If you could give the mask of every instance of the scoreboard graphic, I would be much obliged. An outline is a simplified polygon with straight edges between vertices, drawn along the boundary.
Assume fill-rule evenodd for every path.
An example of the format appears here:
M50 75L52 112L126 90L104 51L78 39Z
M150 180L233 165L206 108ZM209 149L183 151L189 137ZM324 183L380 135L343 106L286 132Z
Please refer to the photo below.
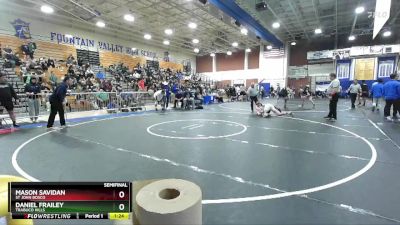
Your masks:
M10 182L8 187L9 193L8 211L10 212L13 219L100 219L123 220L130 219L132 210L131 190L131 182L42 182L38 183L32 182Z

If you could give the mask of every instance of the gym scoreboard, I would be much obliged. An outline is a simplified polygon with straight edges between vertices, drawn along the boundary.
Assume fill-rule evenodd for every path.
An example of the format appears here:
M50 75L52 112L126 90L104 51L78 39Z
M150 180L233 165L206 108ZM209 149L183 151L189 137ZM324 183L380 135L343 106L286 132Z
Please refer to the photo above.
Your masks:
M8 209L12 219L97 219L126 220L130 218L132 210L131 190L131 182L10 182L8 185L9 196Z

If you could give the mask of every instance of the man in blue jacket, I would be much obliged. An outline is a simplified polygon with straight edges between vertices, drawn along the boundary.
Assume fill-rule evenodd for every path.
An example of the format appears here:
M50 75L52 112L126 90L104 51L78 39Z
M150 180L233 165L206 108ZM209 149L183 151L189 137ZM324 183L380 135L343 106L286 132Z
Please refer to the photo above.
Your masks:
M400 82L397 81L398 77L399 76L395 73L390 75L390 80L385 83L383 87L383 94L385 98L386 102L386 104L384 110L384 115L387 120L393 120L390 116L390 111L393 104L393 115L394 119L396 118L396 114L400 107Z
M73 81L69 76L65 76L63 83L58 86L54 91L49 100L51 105L51 109L50 114L48 120L47 128L52 128L53 126L55 117L57 113L59 114L60 122L61 126L65 126L64 109L64 101L67 93L68 87L72 85Z
M371 89L371 93L373 100L373 104L372 111L375 111L375 108L378 112L379 110L379 102L383 96L383 80L379 78L377 81L377 83L373 84Z

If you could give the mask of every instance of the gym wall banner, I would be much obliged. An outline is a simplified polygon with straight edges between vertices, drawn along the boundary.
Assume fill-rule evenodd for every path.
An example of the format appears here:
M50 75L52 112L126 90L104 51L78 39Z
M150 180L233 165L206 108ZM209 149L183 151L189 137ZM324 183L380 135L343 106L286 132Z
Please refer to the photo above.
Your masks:
M350 78L351 60L338 60L336 66L336 70L337 78L340 79L348 79Z
M59 44L66 44L81 47L89 47L96 48L107 51L114 52L136 56L142 56L150 58L156 58L157 54L154 52L148 51L141 49L134 49L134 50L130 47L126 47L117 44L100 41L95 42L95 40L77 36L69 36L61 33L51 32L50 35L50 40Z
M334 54L334 51L332 50L325 50L321 51L317 51L307 52L307 60L311 60L324 59L332 59Z
M31 35L29 26L30 24L18 18L12 22L11 23L13 26L16 32L15 36L21 39L31 39Z
M373 80L374 78L375 59L376 58L365 58L363 59L356 59L355 62L355 78L359 80Z
M380 78L386 78L388 77L394 72L395 66L396 57L379 57L378 60L378 64L377 77Z

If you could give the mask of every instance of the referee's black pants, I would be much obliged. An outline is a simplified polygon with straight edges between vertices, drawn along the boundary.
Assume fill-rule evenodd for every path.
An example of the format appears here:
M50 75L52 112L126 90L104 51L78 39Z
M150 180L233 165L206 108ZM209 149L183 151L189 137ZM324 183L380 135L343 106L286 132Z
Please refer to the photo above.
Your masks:
M253 102L256 103L258 102L257 96L250 96L251 106L251 111L253 112L254 111L253 108Z
M49 128L53 126L54 124L55 117L57 114L57 113L59 114L60 122L61 126L64 126L65 124L64 110L63 103L59 102L51 102L51 107L50 114L48 119L47 128Z

